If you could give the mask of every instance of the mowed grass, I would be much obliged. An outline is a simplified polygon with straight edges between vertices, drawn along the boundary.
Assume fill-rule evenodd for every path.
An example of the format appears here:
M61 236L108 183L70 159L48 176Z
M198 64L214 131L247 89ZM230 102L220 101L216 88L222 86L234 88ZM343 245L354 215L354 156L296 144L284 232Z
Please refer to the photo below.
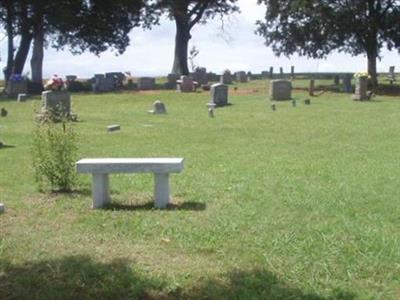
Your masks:
M0 202L6 203L7 211L0 218L0 299L342 299L400 299L400 97L377 96L372 102L352 102L348 94L325 93L311 99L311 106L305 106L301 101L309 96L304 91L294 89L293 96L298 102L295 108L288 102L277 102L277 112L271 111L265 81L255 81L230 88L229 100L233 105L216 110L214 120L208 117L206 105L210 98L209 92L182 94L171 91L158 91L95 95L73 94L73 108L81 120L73 125L79 135L79 157L185 157L185 171L171 176L172 206L169 210L152 209L153 178L151 174L116 174L111 176L111 194L114 204L110 209L91 210L90 175L79 175L80 182L73 194L39 194L34 182L31 164L31 145L34 111L40 104L39 99L21 103L3 100L0 105L9 111L9 116L1 118L0 137L10 147L0 148ZM147 113L157 98L167 105L168 115L151 115ZM106 125L120 124L122 131L106 133ZM306 81L296 81L294 86L306 86Z

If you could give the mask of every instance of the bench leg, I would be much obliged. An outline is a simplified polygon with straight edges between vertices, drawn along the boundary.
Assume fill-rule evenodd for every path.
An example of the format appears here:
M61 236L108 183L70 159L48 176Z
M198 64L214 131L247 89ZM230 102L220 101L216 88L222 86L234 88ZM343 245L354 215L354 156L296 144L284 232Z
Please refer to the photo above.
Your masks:
M158 208L163 209L161 208L166 208L169 202L170 193L169 184L169 173L158 173L154 174L155 178L154 199L155 203L155 207Z
M93 208L100 208L104 206L106 204L110 202L109 189L109 181L108 174L93 174L92 179L92 190L93 204Z

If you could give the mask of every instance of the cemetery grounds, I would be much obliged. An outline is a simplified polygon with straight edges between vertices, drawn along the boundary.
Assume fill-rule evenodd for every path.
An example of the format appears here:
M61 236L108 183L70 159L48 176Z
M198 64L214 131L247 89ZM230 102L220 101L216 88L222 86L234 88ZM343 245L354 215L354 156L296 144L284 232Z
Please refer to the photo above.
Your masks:
M171 176L172 206L166 210L153 209L152 195L153 179L152 174L112 174L111 179L112 206L106 209L91 210L91 175L79 175L79 184L71 194L39 193L34 181L31 152L34 111L40 104L39 96L24 103L3 99L0 104L8 110L8 116L0 119L0 136L7 146L0 149L0 201L6 204L6 212L0 216L0 299L339 299L400 299L400 96L377 96L370 102L351 102L349 93L317 92L317 97L308 97L306 80L294 80L293 98L297 99L297 108L290 101L276 102L276 111L271 111L266 82L259 80L229 87L229 100L233 105L216 109L214 118L208 117L206 104L210 98L209 92L182 94L172 91L125 92L108 94L72 94L73 109L81 120L73 125L79 137L79 157L182 157L186 160L183 173ZM151 115L147 112L157 98L166 104L168 115ZM107 134L106 125L121 124L121 131ZM311 105L307 106L301 101L311 98ZM316 85L332 82L317 80Z

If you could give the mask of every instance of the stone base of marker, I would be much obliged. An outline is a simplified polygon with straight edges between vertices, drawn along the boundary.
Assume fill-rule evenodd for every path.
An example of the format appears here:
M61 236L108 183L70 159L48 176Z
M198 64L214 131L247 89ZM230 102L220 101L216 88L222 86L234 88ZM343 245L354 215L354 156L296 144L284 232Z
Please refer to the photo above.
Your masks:
M116 124L112 124L114 125L108 125L107 128L107 132L111 132L118 131L121 129L120 125Z
M150 110L149 113L154 114L166 114L167 112L166 108L164 103L159 100L156 100L153 104L153 110Z
M23 93L20 94L18 94L17 101L18 102L26 102L27 98L28 98L27 94Z
M207 103L208 113L209 117L214 118L215 114L214 116L214 110L216 106L216 104L211 102L209 103Z
M17 97L19 93L20 94L26 94L28 91L28 81L26 80L23 80L19 81L9 81L7 84L5 91L8 97Z
M279 80L271 80L270 83L270 90L269 92L270 100L279 100L277 101L284 100L289 100L291 99L291 95L292 85L290 81L281 79Z
M369 100L368 97L367 93L368 79L367 77L358 77L360 78L356 78L355 86L355 94L352 95L352 99L358 101L362 101Z

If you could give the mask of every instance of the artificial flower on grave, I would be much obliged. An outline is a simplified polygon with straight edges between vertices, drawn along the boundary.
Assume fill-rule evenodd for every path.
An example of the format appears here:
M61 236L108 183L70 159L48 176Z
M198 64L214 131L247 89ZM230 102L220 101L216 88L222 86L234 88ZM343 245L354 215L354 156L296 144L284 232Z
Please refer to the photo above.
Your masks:
M354 74L354 78L356 79L364 77L365 79L365 77L369 79L371 78L371 77L368 72L359 72Z
M65 87L64 80L56 75L52 75L54 76L49 80L47 82L44 87L46 89L44 90L60 91L64 89Z
M16 82L20 82L24 80L25 78L20 74L12 74L9 79L11 81Z

